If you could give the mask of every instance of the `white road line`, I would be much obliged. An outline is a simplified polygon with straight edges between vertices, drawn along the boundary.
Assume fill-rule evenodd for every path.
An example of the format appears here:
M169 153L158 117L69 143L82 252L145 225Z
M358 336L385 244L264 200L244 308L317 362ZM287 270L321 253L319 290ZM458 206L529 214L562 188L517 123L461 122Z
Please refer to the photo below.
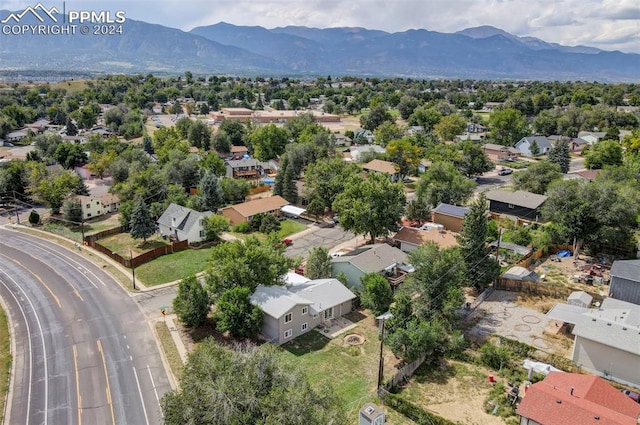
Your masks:
M44 376L45 387L44 408L44 424L48 424L48 371L46 347L44 339L44 334L41 322L34 305L21 286L7 273L3 270L0 270L9 279L10 279L23 294L33 310L40 333L40 336L43 348ZM18 304L27 324L27 328L29 336L29 347L31 363L30 374L30 380L27 405L27 413L30 409L31 396L33 365L33 358L31 348L31 339L29 327L24 311L22 307L13 293L2 280L3 287L4 285ZM30 421L30 416L28 412L27 417L27 425Z
M150 367L147 364L147 369L149 373L149 374L152 384L156 399L158 403L159 406L160 404L159 396L157 390L152 374ZM164 416L161 408L160 411L161 417L165 417Z
M144 415L145 416L145 420L147 425L150 425L144 401L143 396L141 389L140 384L137 373L135 367L132 367L137 385L140 397Z
M107 285L92 271L83 266L81 263L66 255L55 251L46 245L13 235L13 236L20 240L24 243L30 245L39 247L44 250L48 252L52 255L58 258L69 265L73 268L79 267L83 267L89 273L100 283L104 286ZM97 288L97 286L91 279L87 277L87 279L93 286Z

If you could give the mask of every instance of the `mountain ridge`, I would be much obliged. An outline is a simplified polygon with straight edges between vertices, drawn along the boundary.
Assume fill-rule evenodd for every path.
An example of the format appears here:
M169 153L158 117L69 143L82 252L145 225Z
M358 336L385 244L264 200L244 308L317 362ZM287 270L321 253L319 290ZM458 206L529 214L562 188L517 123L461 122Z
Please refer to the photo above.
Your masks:
M123 24L123 35L28 36L0 35L0 70L79 70L95 72L143 72L180 73L188 70L197 73L223 73L241 75L305 76L334 75L354 75L384 77L563 80L640 81L640 55L605 51L585 46L562 46L532 37L520 37L491 26L472 27L452 34L420 29L392 33L358 27L319 28L290 26L268 29L260 26L238 26L224 22L194 28L188 32L161 25L129 19ZM13 12L0 11L0 21ZM35 17L25 16L23 20L31 20L37 23Z

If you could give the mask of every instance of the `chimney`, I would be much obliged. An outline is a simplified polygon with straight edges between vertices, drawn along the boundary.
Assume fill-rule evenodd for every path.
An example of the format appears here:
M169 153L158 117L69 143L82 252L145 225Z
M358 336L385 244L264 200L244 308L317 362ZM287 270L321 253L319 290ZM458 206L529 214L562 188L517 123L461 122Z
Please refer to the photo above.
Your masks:
M573 395L574 391L574 387L572 386L570 389L570 395L574 396Z

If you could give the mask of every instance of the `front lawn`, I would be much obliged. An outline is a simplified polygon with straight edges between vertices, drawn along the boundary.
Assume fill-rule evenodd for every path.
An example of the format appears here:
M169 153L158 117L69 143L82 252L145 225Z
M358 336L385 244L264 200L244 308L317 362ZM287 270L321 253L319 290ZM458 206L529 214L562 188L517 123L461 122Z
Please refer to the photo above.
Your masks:
M70 226L51 218L50 221L42 226L42 230L62 236L72 240L80 242L82 235L82 230L81 226ZM117 214L113 214L109 215L106 215L92 221L84 223L84 232L85 236L97 233L120 226L119 220Z
M168 241L163 239L159 234L155 234L151 237L144 241L132 238L129 233L119 233L114 235L108 236L99 240L98 243L103 246L120 255L124 258L128 258L131 254L135 257L146 252L165 245L169 245Z
M295 221L287 219L281 222L281 228L277 234L279 238L284 238L293 234L301 232L307 228L305 225Z
M174 281L196 274L205 270L211 255L211 248L204 248L202 249L188 249L175 253L162 256L155 259L136 268L136 276L141 280L144 285L152 286Z

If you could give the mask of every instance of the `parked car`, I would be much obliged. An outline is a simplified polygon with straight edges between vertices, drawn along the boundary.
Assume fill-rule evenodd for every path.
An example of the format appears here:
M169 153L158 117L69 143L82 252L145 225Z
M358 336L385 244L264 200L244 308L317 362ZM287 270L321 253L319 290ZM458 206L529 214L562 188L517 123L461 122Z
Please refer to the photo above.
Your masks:
M335 224L338 224L339 222L339 217L338 215L334 215L332 219Z
M508 175L513 173L513 170L509 168L505 168L503 167L498 171L498 175L503 176Z
M640 394L636 392L628 390L621 390L623 394L627 395L629 397L633 400L639 403L640 403Z
M399 269L407 273L411 273L415 272L415 268L413 265L404 263L398 263L397 265L398 269Z

